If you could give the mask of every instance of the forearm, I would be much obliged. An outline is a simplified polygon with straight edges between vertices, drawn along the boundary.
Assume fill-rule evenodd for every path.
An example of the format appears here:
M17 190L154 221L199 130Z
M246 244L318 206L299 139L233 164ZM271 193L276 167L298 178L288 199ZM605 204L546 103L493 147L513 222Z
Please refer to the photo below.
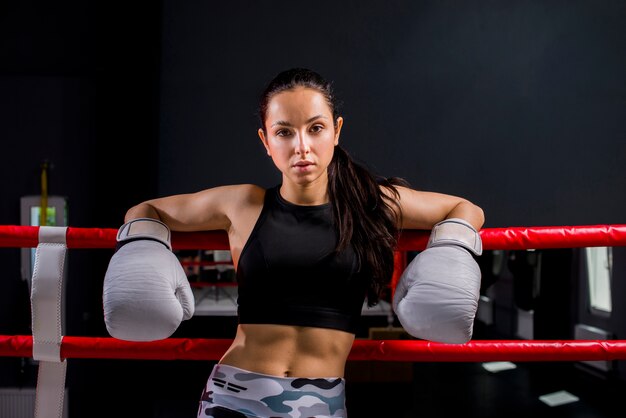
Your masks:
M441 193L419 191L399 186L402 221L401 225L403 229L419 229L428 230L434 227L435 224L445 219L454 218L459 218L464 220L477 230L481 229L484 223L484 214L482 209L465 198Z

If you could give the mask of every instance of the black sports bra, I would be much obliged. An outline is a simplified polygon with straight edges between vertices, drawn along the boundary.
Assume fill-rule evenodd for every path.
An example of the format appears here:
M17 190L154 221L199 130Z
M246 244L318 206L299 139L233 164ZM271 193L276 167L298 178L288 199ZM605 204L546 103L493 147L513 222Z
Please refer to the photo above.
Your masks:
M286 201L280 196L280 184L266 191L263 208L250 236L241 252L237 269L238 293L238 319L240 324L276 324L330 328L355 333L361 313L368 285L366 278L360 273L356 254L350 246L339 254L334 251L338 238L333 224L330 204L311 206L299 206Z

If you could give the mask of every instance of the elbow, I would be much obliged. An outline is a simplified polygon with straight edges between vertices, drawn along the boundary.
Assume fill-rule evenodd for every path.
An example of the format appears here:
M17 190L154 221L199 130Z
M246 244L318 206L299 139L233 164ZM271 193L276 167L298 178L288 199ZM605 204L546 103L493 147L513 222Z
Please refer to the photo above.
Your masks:
M151 218L161 220L161 218L156 208L147 201L138 204L134 206L127 210L124 218L124 222L128 222L134 219L141 218Z
M485 222L485 215L484 210L480 207L474 204L471 205L473 205L473 209L475 213L474 217L476 218L474 226L476 230L480 230L483 226Z
M467 200L463 199L462 201L458 203L454 209L448 215L448 217L457 217L463 219L469 223L478 231L483 227L485 220L485 215L483 209L477 205Z

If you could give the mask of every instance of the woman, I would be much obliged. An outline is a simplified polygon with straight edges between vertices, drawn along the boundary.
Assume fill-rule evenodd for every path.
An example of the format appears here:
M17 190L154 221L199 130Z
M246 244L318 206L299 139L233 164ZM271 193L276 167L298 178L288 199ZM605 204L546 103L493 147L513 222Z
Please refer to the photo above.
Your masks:
M484 222L482 209L460 197L410 189L404 181L394 178L377 178L362 166L354 162L339 145L343 119L339 114L330 84L314 71L297 68L279 73L268 85L262 96L259 111L261 126L258 133L268 155L282 174L282 183L267 190L252 184L233 185L213 188L196 193L171 196L147 201L128 210L124 222L147 218L157 219L174 231L224 230L228 233L230 248L239 284L238 312L239 324L232 344L215 367L202 394L198 417L346 417L344 368L355 337L355 330L365 298L370 306L376 304L393 271L393 254L400 229L429 229L446 218L462 219L478 231Z

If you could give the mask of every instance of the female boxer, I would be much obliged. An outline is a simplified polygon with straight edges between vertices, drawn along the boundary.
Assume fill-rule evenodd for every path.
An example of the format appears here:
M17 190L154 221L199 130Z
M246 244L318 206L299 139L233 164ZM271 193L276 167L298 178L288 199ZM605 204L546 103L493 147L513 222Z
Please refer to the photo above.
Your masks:
M391 278L398 235L404 228L432 230L428 247L407 268L394 295L393 307L402 324L414 337L447 342L464 342L470 339L480 283L480 271L472 256L481 254L479 231L485 221L481 208L463 198L444 194L413 190L402 179L377 177L353 160L339 144L343 124L330 83L312 70L297 68L281 72L269 83L261 98L259 138L282 176L282 182L267 190L254 184L227 185L197 192L145 201L129 209L118 235L118 247L105 276L104 298L106 327L113 337L131 340L151 340L169 337L183 320L193 316L194 299L179 262L171 251L170 231L226 230L238 281L238 328L232 344L214 368L201 396L198 417L346 417L344 367L352 346L364 301L374 306Z

